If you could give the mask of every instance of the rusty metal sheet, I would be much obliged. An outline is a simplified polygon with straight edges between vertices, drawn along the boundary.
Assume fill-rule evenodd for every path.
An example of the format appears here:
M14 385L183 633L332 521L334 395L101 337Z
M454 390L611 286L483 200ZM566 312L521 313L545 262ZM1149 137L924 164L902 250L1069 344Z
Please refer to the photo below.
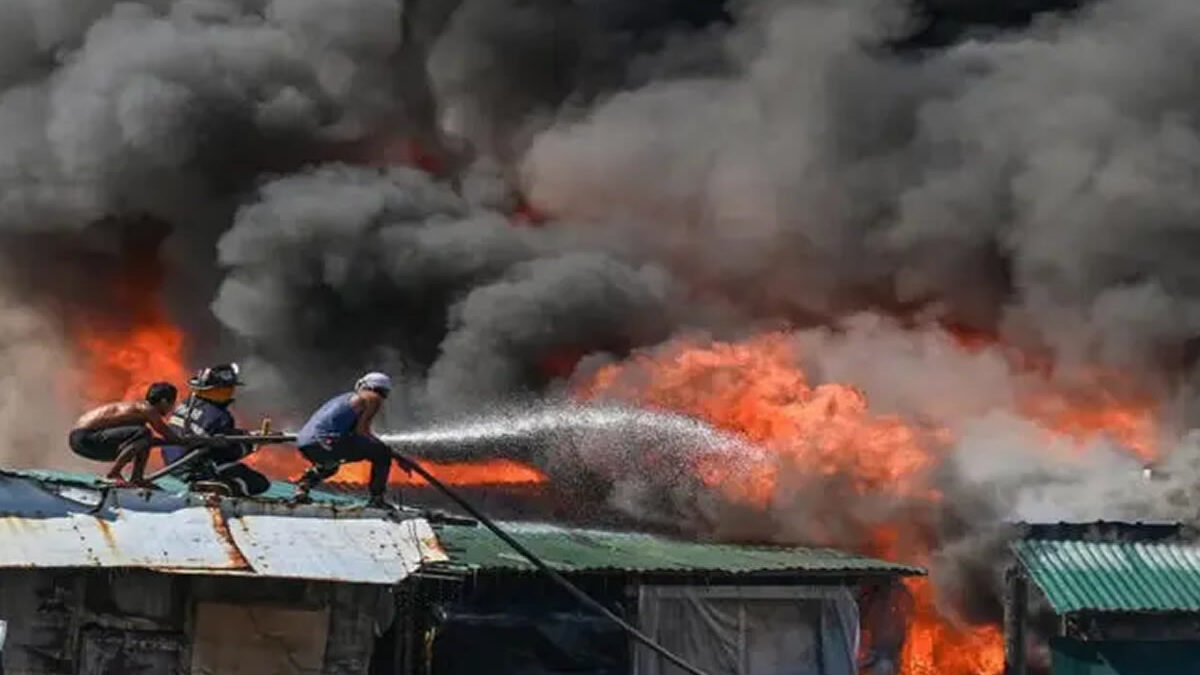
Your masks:
M293 506L258 500L219 500L155 491L115 489L71 477L26 475L0 471L0 568L140 567L176 574L246 575L388 584L398 582L426 562L447 561L428 522L418 517L402 520L361 517L362 509L341 509L329 506Z
M213 519L221 520L220 514L207 508L193 507L165 513L119 510L111 518L75 513L45 518L12 516L0 518L0 567L165 567L185 569L226 570L244 569L246 564L230 541L218 532Z
M272 577L338 581L356 583L393 584L403 579L426 562L443 562L447 559L436 543L436 537L427 521L420 519L397 521L378 519L323 520L267 515L242 515L228 520L229 533L252 569L259 574Z

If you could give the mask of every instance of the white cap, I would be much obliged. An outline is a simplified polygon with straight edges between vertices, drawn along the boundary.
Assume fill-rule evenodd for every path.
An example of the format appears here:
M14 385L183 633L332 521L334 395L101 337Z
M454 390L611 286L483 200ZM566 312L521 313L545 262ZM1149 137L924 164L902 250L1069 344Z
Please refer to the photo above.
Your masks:
M376 372L370 372L360 378L355 385L355 390L364 389L378 390L386 393L392 390L392 382L390 377L384 373Z

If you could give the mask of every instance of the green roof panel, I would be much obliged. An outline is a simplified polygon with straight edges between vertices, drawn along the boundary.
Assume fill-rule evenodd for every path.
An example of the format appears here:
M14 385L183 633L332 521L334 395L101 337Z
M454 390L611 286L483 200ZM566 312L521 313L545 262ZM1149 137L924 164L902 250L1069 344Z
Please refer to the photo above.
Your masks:
M1082 611L1143 612L1200 611L1200 546L1178 542L1112 542L1061 540L1023 540L1012 544L1013 551L1036 585L1040 588L1055 611L1061 614Z
M828 549L697 543L647 534L561 527L547 524L506 522L499 525L556 570L565 572L612 571L654 573L784 573L788 572L844 574L924 575L922 568L878 560ZM533 566L484 527L449 524L434 524L440 543L450 559L450 566L475 570L532 570Z

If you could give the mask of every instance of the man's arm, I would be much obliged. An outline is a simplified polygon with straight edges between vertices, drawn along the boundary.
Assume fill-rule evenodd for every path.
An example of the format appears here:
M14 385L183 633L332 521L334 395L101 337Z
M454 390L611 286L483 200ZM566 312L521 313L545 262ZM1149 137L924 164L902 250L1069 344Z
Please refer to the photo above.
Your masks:
M354 407L359 409L358 419L355 429L355 433L361 435L371 437L375 437L371 429L373 420L380 407L380 399L373 397L362 397L356 395L351 403Z
M179 444L183 442L183 438L176 433L173 429L169 427L155 411L144 407L141 411L144 421L158 436L173 444Z

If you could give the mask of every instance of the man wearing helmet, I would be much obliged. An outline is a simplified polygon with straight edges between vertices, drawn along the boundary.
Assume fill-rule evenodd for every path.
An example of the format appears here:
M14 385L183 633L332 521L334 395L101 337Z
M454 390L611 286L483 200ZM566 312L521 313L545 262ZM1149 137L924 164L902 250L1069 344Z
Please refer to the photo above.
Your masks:
M242 385L237 364L224 364L200 370L188 382L191 393L188 400L175 409L167 424L180 436L186 438L222 435L244 435L244 431L238 429L229 408L234 400L236 388ZM195 460L178 469L176 474L188 482L214 481L226 485L236 496L253 496L268 491L271 482L264 475L239 462L252 451L247 444L215 441L211 444L200 446L207 451ZM175 463L195 447L169 446L162 449L165 463Z
M122 481L122 468L132 460L133 466L130 483L143 487L145 469L149 455L153 431L168 441L177 441L177 436L162 420L176 402L177 389L169 383L160 382L150 385L142 401L124 401L106 404L81 415L67 442L74 453L89 459L114 462L106 478Z
M304 474L298 482L297 501L306 501L311 488L334 474L342 462L367 461L371 463L368 506L389 508L383 497L386 489L393 457L389 447L372 433L371 426L374 418L392 389L391 379L383 373L371 372L359 379L353 391L338 395L325 402L310 418L297 435L297 445L300 451L313 465Z

